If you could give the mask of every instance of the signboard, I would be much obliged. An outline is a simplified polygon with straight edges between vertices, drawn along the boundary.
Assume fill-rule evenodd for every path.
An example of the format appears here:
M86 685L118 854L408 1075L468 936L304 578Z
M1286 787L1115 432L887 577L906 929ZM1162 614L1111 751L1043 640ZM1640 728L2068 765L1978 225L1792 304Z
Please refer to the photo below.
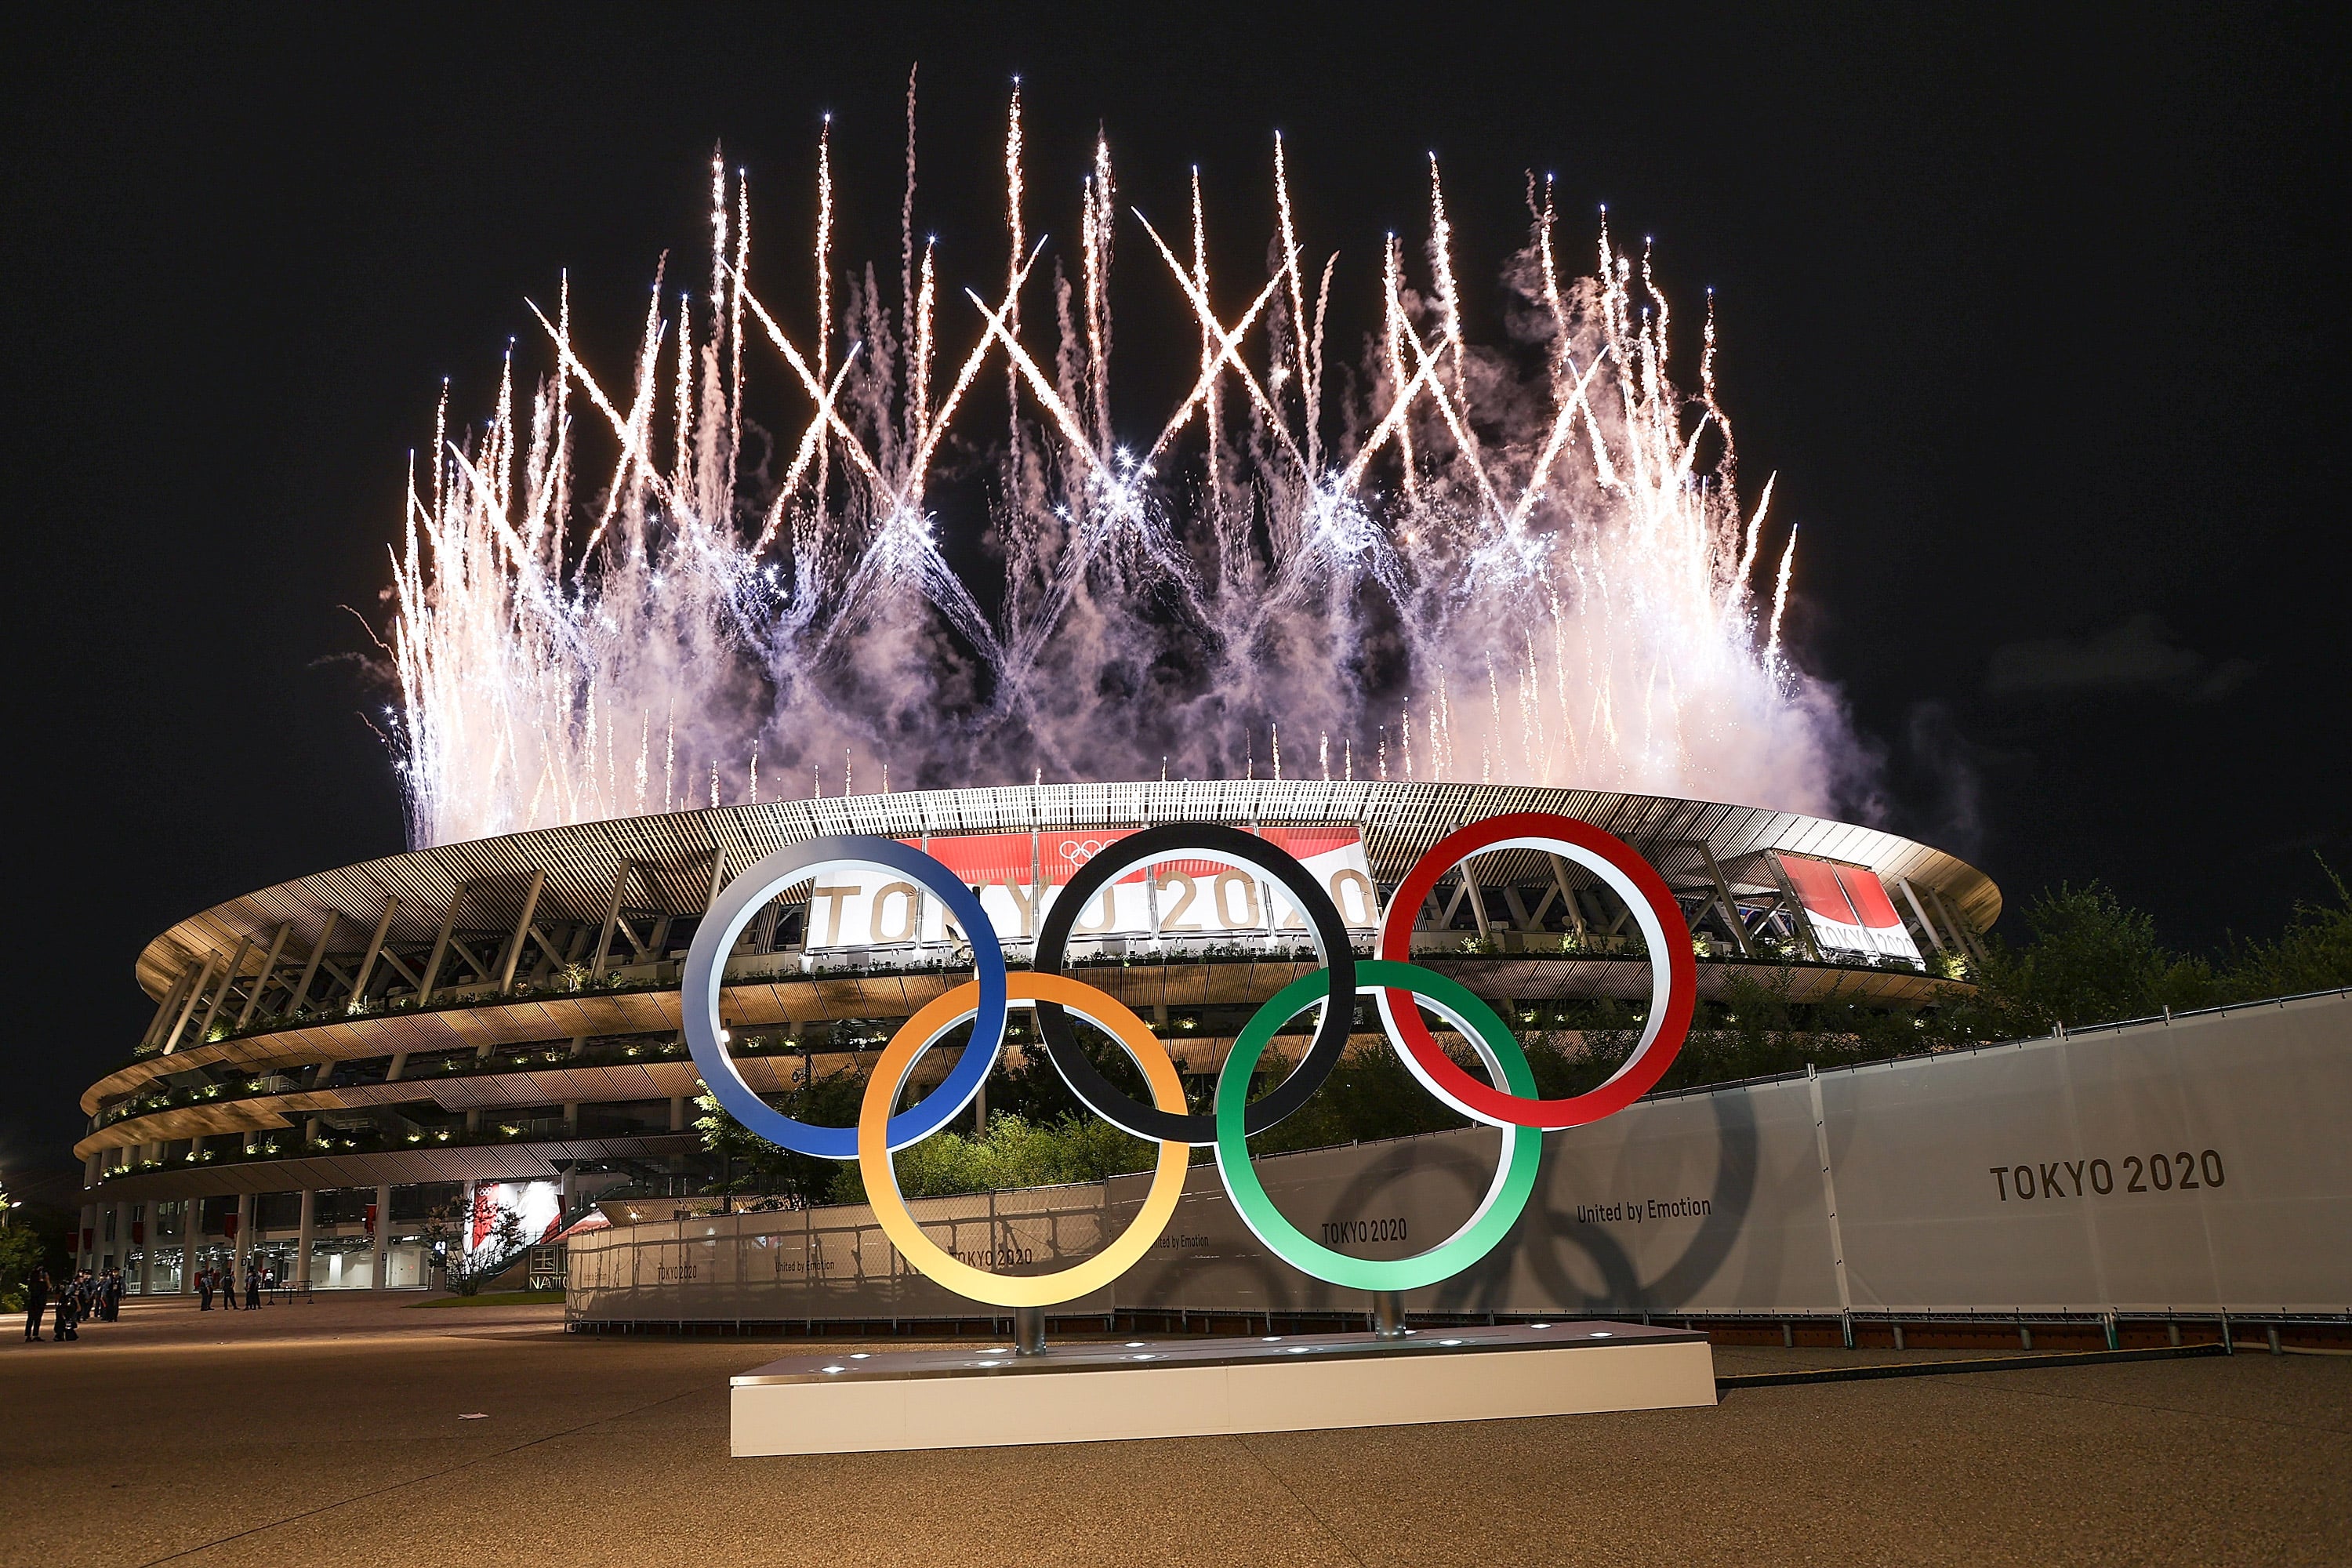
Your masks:
M1073 923L1075 936L1234 939L1307 931L1300 915L1267 879L1213 862L1178 859L1135 868L1093 897ZM1027 942L1059 892L1087 860L1140 829L1088 828L909 839L977 892L1000 941ZM884 869L862 867L826 874L810 887L805 946L812 951L961 941L938 898ZM1352 826L1264 828L1257 836L1301 860L1351 928L1369 929L1376 925L1380 908L1359 830Z
M1818 942L1825 948L1900 959L1919 965L1923 958L1877 875L1865 868L1782 852L1777 857L1802 901Z

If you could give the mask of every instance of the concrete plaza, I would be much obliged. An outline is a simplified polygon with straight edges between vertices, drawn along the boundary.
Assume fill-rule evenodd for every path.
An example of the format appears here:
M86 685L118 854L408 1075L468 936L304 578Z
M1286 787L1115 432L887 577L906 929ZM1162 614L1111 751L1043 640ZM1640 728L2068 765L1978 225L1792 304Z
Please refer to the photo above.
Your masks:
M1730 1390L1715 1409L1322 1433L952 1452L735 1460L727 1458L727 1380L794 1342L567 1337L555 1307L416 1307L415 1298L321 1299L315 1304L204 1314L181 1299L127 1304L121 1322L87 1324L78 1344L23 1344L14 1320L0 1344L0 1562L9 1564L625 1563L1216 1564L2340 1563L2352 1559L2352 1357L2272 1354ZM1717 1349L1721 1374L1895 1359L1890 1352Z

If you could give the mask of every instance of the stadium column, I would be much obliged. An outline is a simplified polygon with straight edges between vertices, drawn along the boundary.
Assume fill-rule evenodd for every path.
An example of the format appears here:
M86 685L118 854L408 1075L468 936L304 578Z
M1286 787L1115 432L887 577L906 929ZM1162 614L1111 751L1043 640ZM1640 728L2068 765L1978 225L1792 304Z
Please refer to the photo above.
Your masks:
M1584 914L1568 879L1565 861L1559 855L1546 852L1546 858L1549 862L1573 932L1580 942L1588 934Z
M280 922L265 956L260 973L257 977L237 1016L236 1027L241 1030L247 1026L255 1014L263 993L273 978L280 957L292 928L290 922Z
M1738 952L1743 956L1752 956L1752 946L1736 899L1710 846L1703 839L1696 842L1696 847L1707 871L1722 914L1727 922Z
M100 1268L99 1207L94 1204L85 1204L80 1212L76 1253L78 1268L96 1274Z
M388 1268L391 1200L391 1185L382 1183L376 1188L372 1281L372 1289L380 1292L388 1288L387 1271Z
M1946 928L1965 949L1981 963L1987 956L1983 946L1971 931L1953 914L1948 903L1934 885L1929 883L1927 890L1928 898L1943 919Z
M499 988L501 995L511 993L521 955L532 931L532 920L544 886L545 871L541 868L534 870L514 929L504 953Z
M195 1277L198 1249L201 1237L202 1199L191 1197L182 1201L182 1247L181 1294L194 1294L196 1289Z
M194 982L189 987L173 1027L163 1042L160 1054L168 1056L173 1053L192 1017L195 1007L203 1000L203 994L217 958L208 952L198 971Z
M1947 951L1946 942L1928 915L1915 889L1907 878L1896 877L1895 881L1935 952L1941 954Z
M1792 929L1806 956L1815 963L1822 962L1822 952L1812 927L1811 916L1777 852L1768 852L1762 859L1780 894L1783 907L1790 915Z
M201 1044L206 1039L213 1024L227 999L242 968L242 963L254 946L248 935L241 938L195 1032L194 1043Z
M603 975L611 950L612 940L620 923L620 914L633 868L633 863L624 856L617 860L612 890L590 967L591 978Z
M425 967L421 975L417 990L417 1005L422 1008L432 1001L442 963L449 950L457 921L474 885L469 881L460 883L453 892Z
M311 986L340 918L337 911L330 910L325 916L320 934L310 950L286 1007L286 1016L290 1018L299 1015L307 1003Z
M312 1189L306 1188L300 1191L295 1266L292 1282L298 1288L310 1285L312 1273L312 1247L315 1226L316 1194Z
M357 1012L363 1005L375 964L386 942L390 926L399 906L397 896L389 897L354 974L348 1002L348 1010Z
M1459 870L1481 942L1491 941L1489 921L1484 904L1482 892L1472 870L1469 858L1465 857L1460 865Z
M253 1249L254 1201L251 1193L238 1194L236 1213L236 1233L231 1247L231 1273L232 1286L245 1272Z
M180 973L160 1004L148 1029L141 1041L142 1050L156 1046L163 1037L166 1026L195 976L195 966L191 964Z

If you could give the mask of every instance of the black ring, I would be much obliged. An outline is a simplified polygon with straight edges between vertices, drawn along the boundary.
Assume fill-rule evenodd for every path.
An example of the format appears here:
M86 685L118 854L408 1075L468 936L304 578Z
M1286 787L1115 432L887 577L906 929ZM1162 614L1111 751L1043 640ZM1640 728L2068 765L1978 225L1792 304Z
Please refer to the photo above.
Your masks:
M1309 920L1329 988L1310 1047L1286 1080L1245 1110L1244 1131L1252 1136L1274 1126L1304 1105L1340 1060L1351 1032L1356 989L1354 955L1339 910L1298 860L1262 837L1233 827L1206 824L1171 824L1146 829L1115 842L1078 868L1045 913L1033 948L1033 964L1040 971L1060 971L1072 925L1096 893L1138 864L1197 857L1203 850L1240 860L1282 885L1297 910ZM1062 1006L1039 1001L1034 1009L1050 1059L1068 1089L1098 1115L1138 1138L1213 1146L1216 1140L1215 1117L1165 1112L1135 1100L1114 1087L1083 1053ZM1275 911L1265 910L1271 931Z

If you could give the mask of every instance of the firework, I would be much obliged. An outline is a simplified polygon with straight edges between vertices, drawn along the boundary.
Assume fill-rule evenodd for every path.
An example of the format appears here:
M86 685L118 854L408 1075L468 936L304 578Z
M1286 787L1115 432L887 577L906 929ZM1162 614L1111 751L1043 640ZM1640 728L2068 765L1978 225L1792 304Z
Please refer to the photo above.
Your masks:
M796 310L755 289L747 182L713 158L708 293L666 293L658 269L626 384L605 384L576 352L568 282L544 327L549 368L521 393L510 352L487 418L451 433L445 389L431 461L412 479L386 647L399 689L391 734L418 845L652 810L653 719L662 718L660 802L759 797L761 763L818 792L826 755L918 785L1055 778L1244 775L1285 721L1339 743L1345 775L1362 736L1387 777L1387 728L1397 727L1403 776L1583 785L1827 809L1851 747L1832 693L1790 662L1780 636L1795 560L1790 529L1766 592L1754 584L1771 485L1742 513L1729 425L1716 396L1711 295L1696 394L1669 375L1669 310L1650 266L1600 232L1593 273L1562 277L1549 182L1530 188L1530 243L1504 270L1517 338L1482 347L1465 321L1438 166L1432 159L1425 275L1395 235L1381 249L1376 318L1348 395L1329 345L1337 254L1314 266L1296 233L1287 151L1276 141L1269 274L1235 290L1212 276L1201 175L1192 171L1187 258L1140 211L1118 206L1109 142L1099 140L1079 181L1074 279L1026 219L1019 97L1007 119L1004 283L994 300L940 289L939 242L917 233L912 82L896 295L835 259L832 124L816 142L815 298ZM1123 232L1143 241L1141 264L1200 331L1198 376L1175 407L1141 417L1114 401L1110 279ZM928 500L951 432L992 452L989 515L943 519ZM772 374L790 413L768 461L747 456L746 384ZM1001 364L1011 422L989 437L961 418L989 366ZM949 563L956 532L989 539L1003 576L977 589ZM1454 703L1447 668L1484 673L1485 700Z

